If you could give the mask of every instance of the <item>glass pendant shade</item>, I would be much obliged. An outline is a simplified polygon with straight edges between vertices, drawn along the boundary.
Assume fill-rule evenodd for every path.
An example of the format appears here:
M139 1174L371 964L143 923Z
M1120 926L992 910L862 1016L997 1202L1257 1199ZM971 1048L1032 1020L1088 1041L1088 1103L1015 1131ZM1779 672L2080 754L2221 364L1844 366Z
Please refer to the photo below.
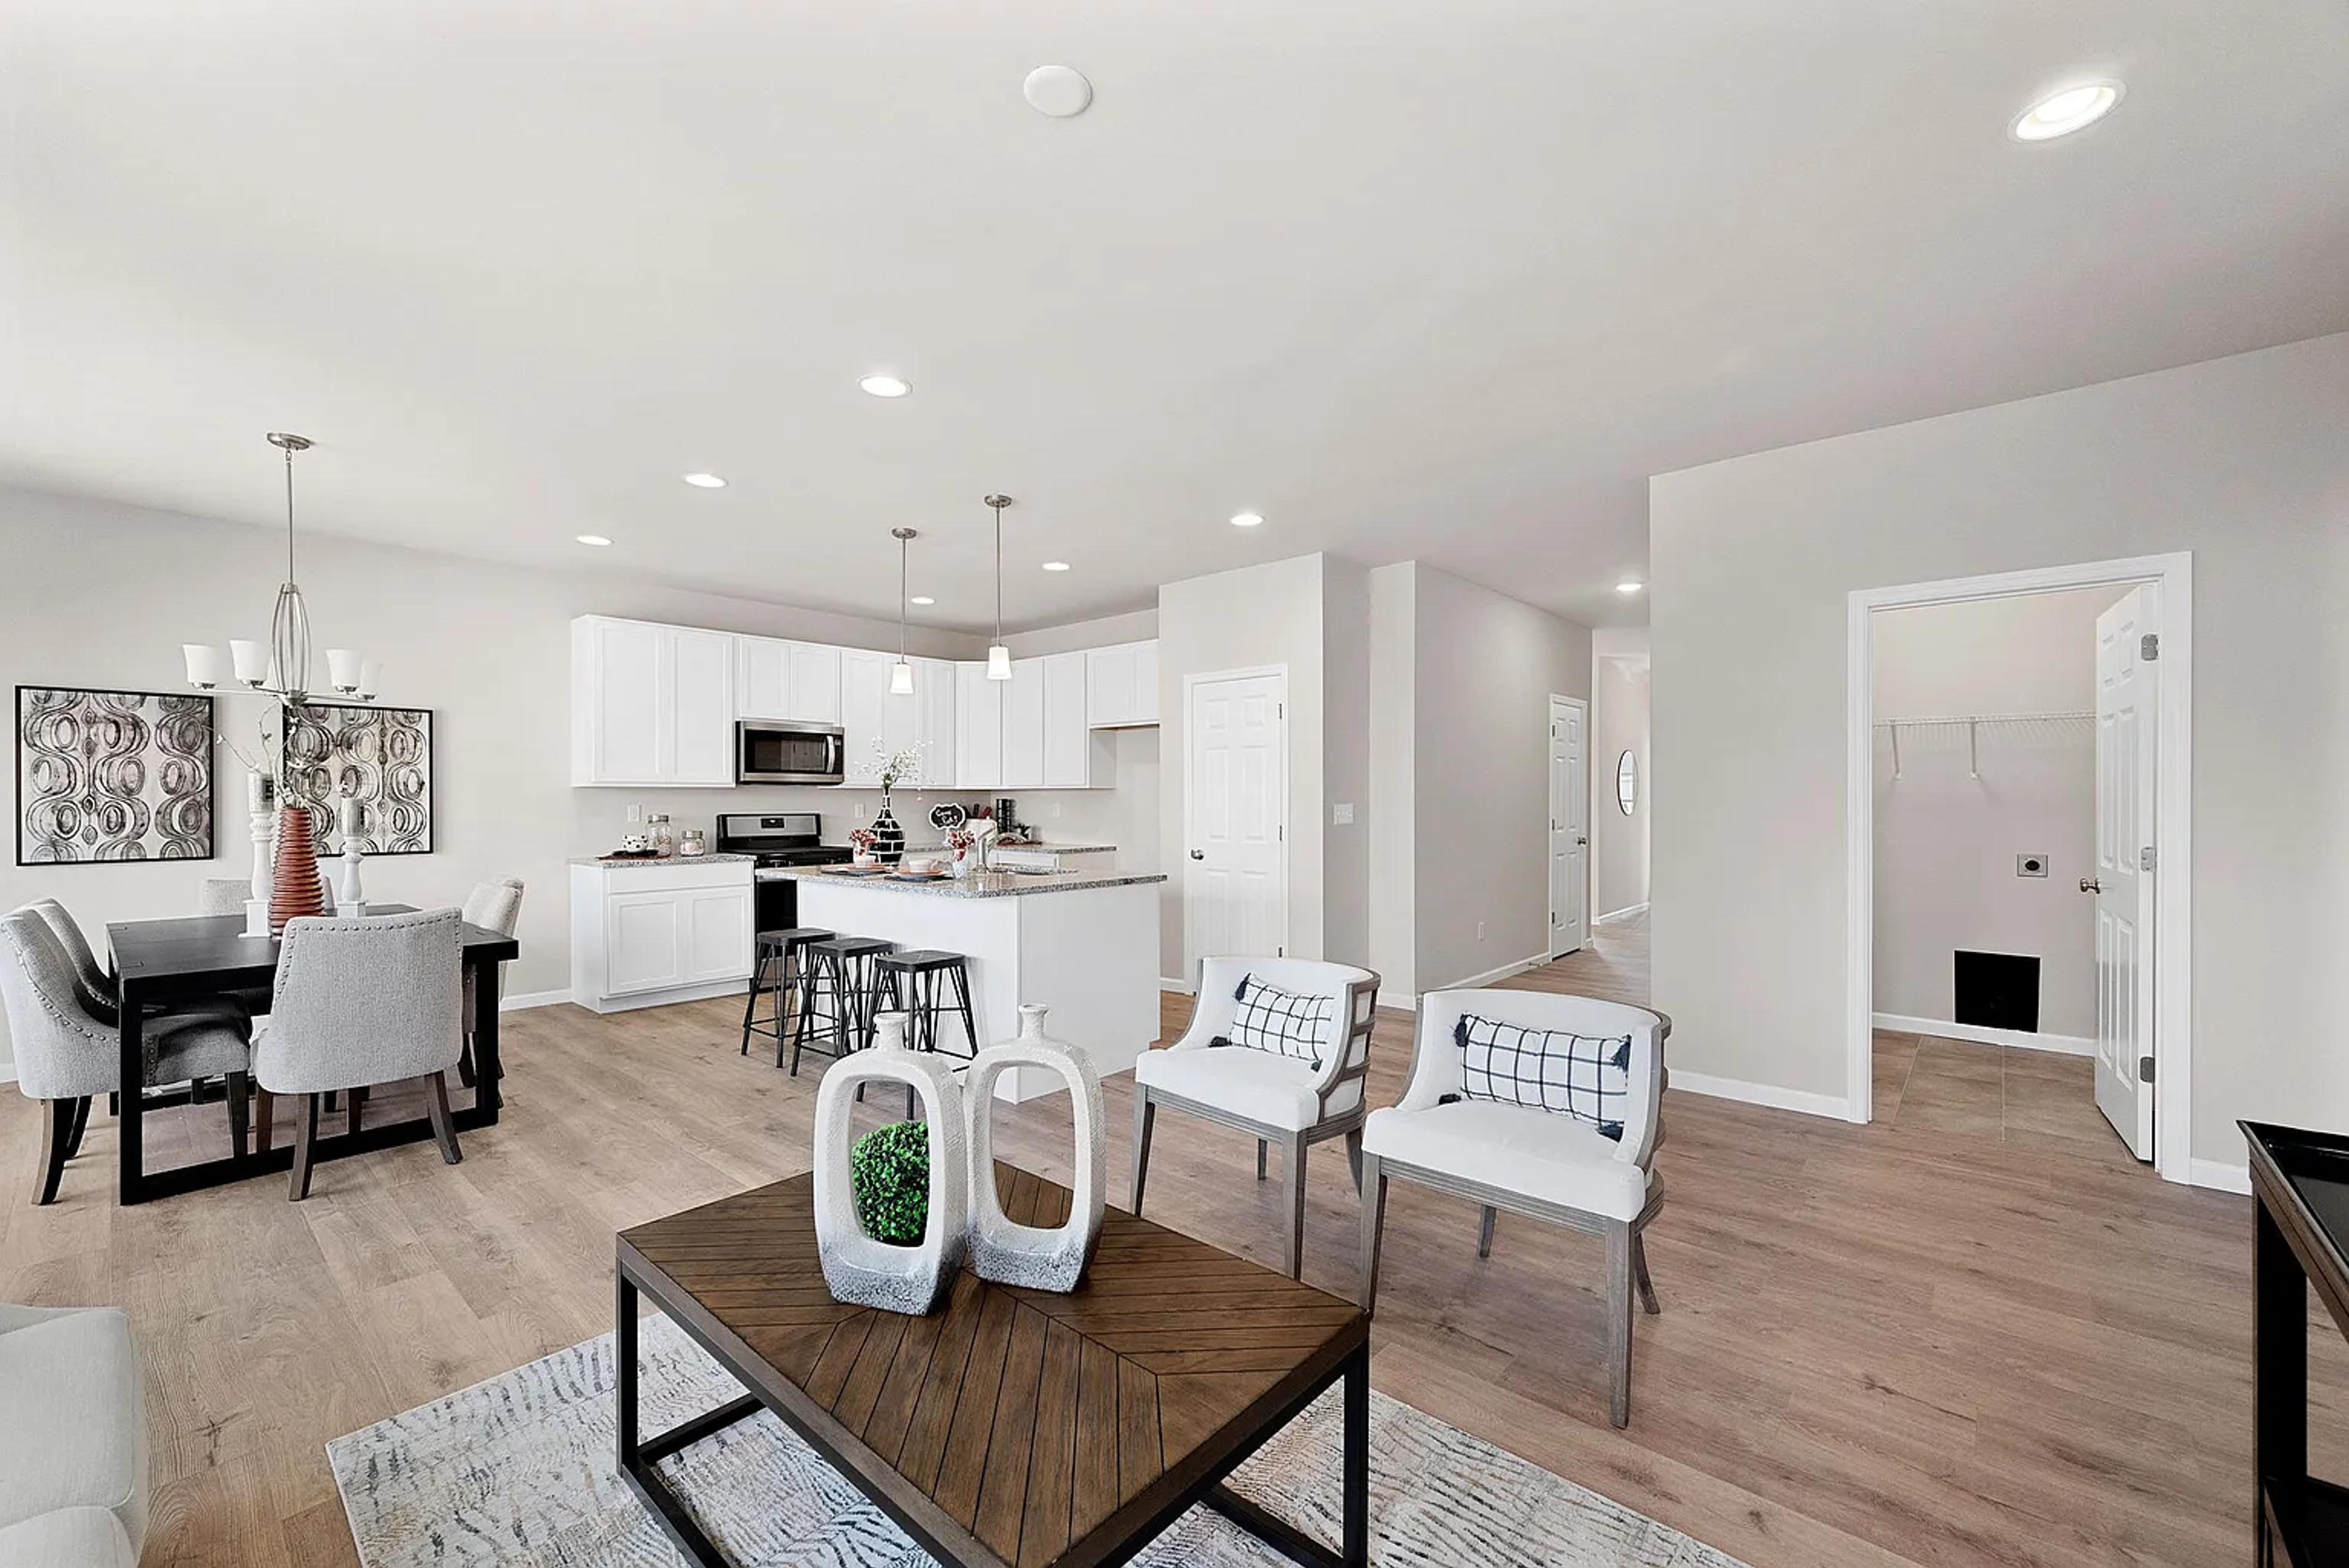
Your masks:
M203 690L216 690L225 674L221 650L212 645L181 645L189 683Z
M236 680L258 689L268 680L270 653L266 644L254 639L231 639L229 646Z
M347 694L357 693L362 687L360 656L353 650L343 649L327 649L326 652L330 683L337 691Z
M999 643L990 646L988 650L986 677L990 680L1008 681L1012 678L1011 657L1008 647Z
M362 660L359 680L358 694L363 700L372 701L379 689L379 682L382 666L380 659L367 659Z
M915 689L914 670L910 663L902 658L891 667L889 691L892 695L907 696L914 694Z

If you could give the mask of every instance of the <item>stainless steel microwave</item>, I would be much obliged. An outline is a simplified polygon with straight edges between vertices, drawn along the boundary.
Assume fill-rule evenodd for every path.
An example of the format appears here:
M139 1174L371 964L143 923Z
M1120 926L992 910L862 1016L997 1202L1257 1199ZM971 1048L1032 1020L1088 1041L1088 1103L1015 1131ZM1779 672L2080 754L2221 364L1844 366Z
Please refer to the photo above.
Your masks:
M740 784L840 784L844 779L844 730L837 725L775 720L743 720L737 722L735 777Z

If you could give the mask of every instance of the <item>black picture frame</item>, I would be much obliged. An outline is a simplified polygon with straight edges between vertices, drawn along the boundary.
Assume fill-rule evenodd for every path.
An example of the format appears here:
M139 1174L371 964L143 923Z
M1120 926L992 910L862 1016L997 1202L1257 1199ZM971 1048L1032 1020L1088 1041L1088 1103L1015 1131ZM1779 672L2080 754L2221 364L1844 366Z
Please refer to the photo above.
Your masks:
M18 682L14 686L12 801L15 825L13 859L17 867L94 865L207 862L217 858L219 846L218 787L219 713L216 700L209 693L184 690L170 691L47 682ZM205 733L201 757L204 826L202 853L143 855L134 857L27 858L28 831L26 788L27 692L54 692L83 697L130 698L203 705Z
M305 711L412 714L419 716L423 745L423 794L420 801L423 817L419 841L395 847L367 847L365 852L368 857L434 854L437 837L437 767L435 711L429 708L404 704L307 701L299 705ZM326 801L312 803L314 842L322 859L338 858L343 850L336 812L338 796L330 794Z

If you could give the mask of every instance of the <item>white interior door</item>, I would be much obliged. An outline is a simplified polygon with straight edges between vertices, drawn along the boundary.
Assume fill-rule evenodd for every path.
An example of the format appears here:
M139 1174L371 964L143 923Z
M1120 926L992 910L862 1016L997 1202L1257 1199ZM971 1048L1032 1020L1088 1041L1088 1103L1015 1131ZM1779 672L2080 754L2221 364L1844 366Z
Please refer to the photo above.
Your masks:
M2094 896L2096 977L2095 1103L2141 1161L2154 1158L2155 1091L2148 1069L2154 1048L2156 938L2155 920L2158 826L2156 797L2160 611L2158 586L2136 588L2097 619L2094 874L2081 887Z
M1196 680L1190 686L1185 740L1185 857L1184 875L1187 966L1193 970L1206 956L1281 955L1286 943L1286 766L1285 676L1255 674Z
M1552 695L1550 699L1548 753L1548 833L1550 953L1554 958L1580 949L1588 943L1588 778L1586 753L1587 705L1577 700Z

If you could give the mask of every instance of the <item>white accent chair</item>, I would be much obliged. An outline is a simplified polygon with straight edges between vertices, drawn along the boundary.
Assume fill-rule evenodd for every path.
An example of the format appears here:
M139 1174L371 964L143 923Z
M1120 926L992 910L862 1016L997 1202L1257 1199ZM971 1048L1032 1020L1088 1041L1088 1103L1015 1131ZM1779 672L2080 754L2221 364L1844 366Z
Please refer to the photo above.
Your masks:
M517 929L524 889L523 879L509 877L481 882L470 892L460 912L464 923L512 937ZM478 1001L476 972L469 964L463 969L461 1014L465 1045L457 1068L460 1084L469 1087L476 1085L472 1042ZM501 962L501 976L506 966Z
M283 936L270 1015L256 1026L253 1043L254 1077L269 1095L300 1095L289 1196L295 1201L308 1197L320 1101L328 1093L344 1090L348 1131L356 1132L366 1095L349 1092L410 1079L423 1080L429 1112L444 1162L454 1166L461 1158L447 1101L445 1074L457 1065L462 1052L460 912L451 909L360 918L305 917L287 921Z
M1284 1147L1285 1268L1290 1278L1300 1278L1307 1148L1314 1143L1343 1136L1358 1189L1362 1179L1361 1150L1368 1054L1380 977L1372 971L1314 960L1233 957L1204 960L1192 1023L1172 1046L1146 1051L1134 1065L1135 1125L1131 1211L1141 1213L1156 1109L1166 1106L1253 1135L1257 1141L1257 1179L1266 1179L1268 1146L1277 1140ZM1331 997L1335 1003L1320 1064L1257 1049L1211 1045L1234 1027L1238 986L1249 975L1282 992Z
M242 1010L208 1000L188 1011L160 1013L146 1027L141 1082L126 1085L120 1083L118 1026L113 1006L85 995L89 981L51 924L51 912L27 906L0 916L0 1006L5 1008L16 1062L18 1088L26 1097L44 1102L42 1152L34 1178L33 1200L36 1206L54 1202L66 1163L78 1152L93 1097L218 1077L226 1079L232 1149L241 1156L246 1145L247 1027Z
M135 1568L147 1531L149 1468L141 1364L124 1314L114 1308L36 1308L0 1304L0 1568Z
M1647 1269L1641 1233L1663 1203L1651 1159L1661 1139L1661 1097L1667 1080L1661 1048L1671 1029L1668 1017L1646 1009L1588 998L1517 990L1454 990L1421 995L1412 1076L1401 1103L1371 1113L1362 1130L1364 1154L1361 1305L1374 1310L1387 1182L1402 1179L1480 1206L1479 1257L1489 1257L1495 1213L1501 1210L1604 1237L1607 1251L1611 1423L1628 1424L1634 1289L1648 1314L1660 1311ZM1630 1037L1625 1115L1619 1141L1572 1116L1524 1106L1461 1098L1463 1062L1454 1033L1464 1012L1530 1029L1564 1031L1588 1037Z

